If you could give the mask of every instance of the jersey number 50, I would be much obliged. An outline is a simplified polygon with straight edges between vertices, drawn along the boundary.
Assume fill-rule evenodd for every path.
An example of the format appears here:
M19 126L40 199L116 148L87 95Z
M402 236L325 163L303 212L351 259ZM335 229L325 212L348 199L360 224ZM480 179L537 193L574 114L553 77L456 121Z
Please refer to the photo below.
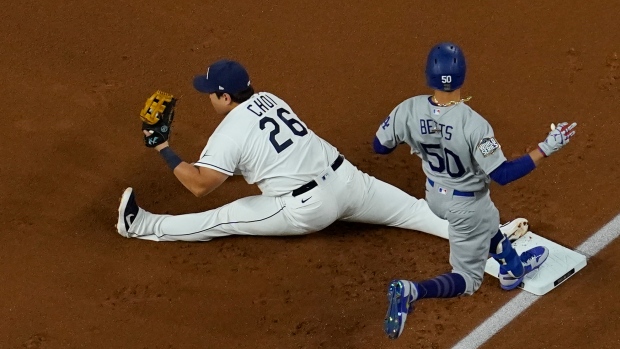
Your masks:
M465 174L465 169L458 155L447 148L443 148L443 155L439 144L424 144L420 144L429 157L428 161L429 165L433 171L441 173L446 172L453 178L458 178ZM432 162L430 157L435 158ZM453 168L454 165L456 169Z
M260 129L263 130L265 129L267 123L273 124L273 130L270 131L270 136L269 138L271 143L277 152L280 153L294 143L290 138L280 144L276 139L276 137L280 131L280 124L274 119L270 117L265 116L260 120L259 125ZM283 116L286 114L291 114L289 111L283 108L279 108L276 112L279 119L283 121L285 124L292 132L294 134L301 137L305 136L308 132L305 126L299 121L293 118L288 119Z

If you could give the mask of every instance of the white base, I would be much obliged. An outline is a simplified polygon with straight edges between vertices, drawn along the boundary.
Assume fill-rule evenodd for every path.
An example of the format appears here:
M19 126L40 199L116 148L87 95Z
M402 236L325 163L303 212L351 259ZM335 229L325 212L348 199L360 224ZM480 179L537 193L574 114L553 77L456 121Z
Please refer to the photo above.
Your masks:
M538 246L546 246L549 250L549 255L547 259L540 268L527 275L518 287L536 295L543 295L550 291L587 265L585 256L551 241L545 238L528 231L527 233L512 243L513 246L519 254L531 248ZM489 258L486 265L485 272L497 278L499 271L499 263L492 258Z

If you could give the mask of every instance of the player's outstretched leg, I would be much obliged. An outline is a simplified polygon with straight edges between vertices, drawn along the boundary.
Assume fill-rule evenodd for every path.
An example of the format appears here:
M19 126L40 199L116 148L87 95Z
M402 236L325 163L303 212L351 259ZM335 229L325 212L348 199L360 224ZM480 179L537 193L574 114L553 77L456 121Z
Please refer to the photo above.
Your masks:
M384 330L390 339L397 339L403 331L407 315L413 312L415 301L426 298L450 298L458 296L464 293L466 289L466 282L463 276L457 273L447 273L431 279L419 282L414 282L406 280L392 280L388 287L388 308L384 322Z

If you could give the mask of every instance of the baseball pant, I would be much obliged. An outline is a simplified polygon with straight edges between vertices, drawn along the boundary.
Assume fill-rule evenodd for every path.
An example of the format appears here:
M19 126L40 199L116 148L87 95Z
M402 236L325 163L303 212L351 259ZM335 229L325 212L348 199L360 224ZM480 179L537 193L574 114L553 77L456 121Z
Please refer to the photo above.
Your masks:
M246 197L215 209L199 213L179 215L163 215L151 213L141 208L129 230L130 237L156 241L207 241L217 237L236 235L278 236L306 234L322 230L337 220L385 225L423 232L448 239L448 222L439 218L430 210L426 201L414 198L396 187L379 180L359 170L345 159L342 165L335 171L330 167L314 179L318 186L296 197L291 193L278 197L265 196L261 195Z
M498 232L499 218L499 212L490 198L490 193L488 189L473 193L472 197L455 194L453 190L448 188L443 188L438 185L431 185L427 180L426 187L426 198L431 209L436 215L445 219L449 222L450 263L453 268L452 272L461 274L466 282L466 294L471 295L479 288L482 282L487 259L489 255L489 249L491 238Z

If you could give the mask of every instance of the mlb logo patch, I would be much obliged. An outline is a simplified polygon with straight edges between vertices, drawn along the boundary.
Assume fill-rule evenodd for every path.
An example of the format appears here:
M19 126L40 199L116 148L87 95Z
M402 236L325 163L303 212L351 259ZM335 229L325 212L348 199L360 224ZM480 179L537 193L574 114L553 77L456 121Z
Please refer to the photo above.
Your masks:
M438 192L441 194L446 195L448 192L448 190L444 188L440 187L438 187Z
M436 108L435 107L432 111L433 114L436 115L440 115L441 111L440 109Z

